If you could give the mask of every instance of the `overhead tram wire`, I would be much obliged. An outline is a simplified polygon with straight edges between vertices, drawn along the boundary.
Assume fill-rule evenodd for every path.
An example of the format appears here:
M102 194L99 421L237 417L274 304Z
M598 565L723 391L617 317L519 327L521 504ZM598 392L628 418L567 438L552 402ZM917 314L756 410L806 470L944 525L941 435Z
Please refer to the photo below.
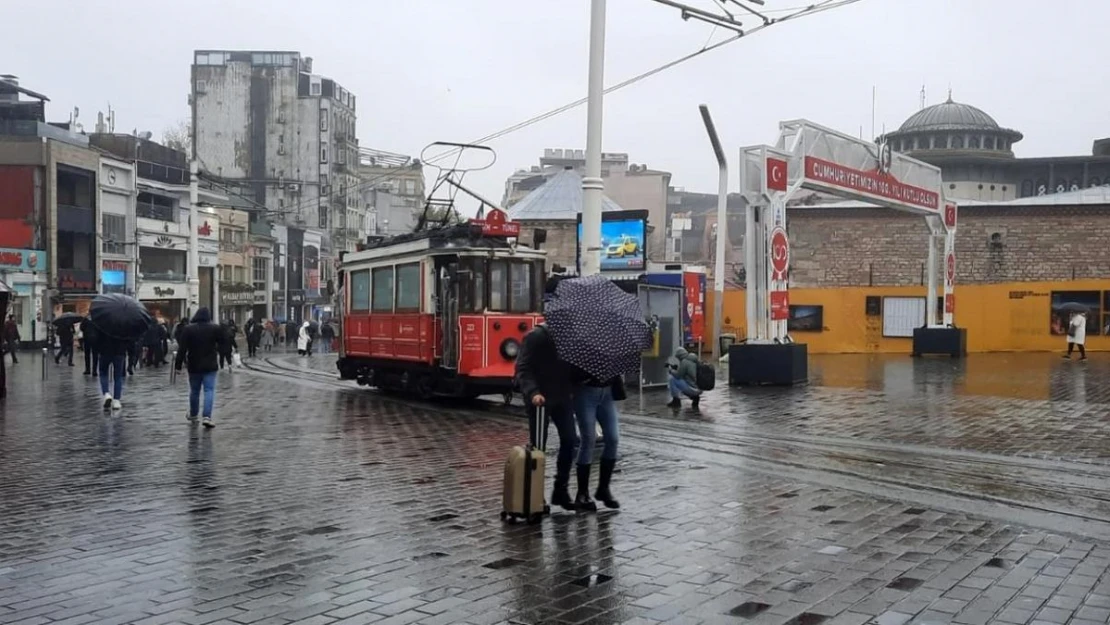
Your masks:
M856 3L861 0L824 0L802 7L794 7L800 10L759 25L713 44L704 46L696 51L682 56L608 87L603 91L606 95L637 83L743 38L749 37L772 26ZM474 144L484 144L551 118L583 105L588 99L584 97L467 143ZM397 178L401 174L382 174L382 176L361 182L352 188L356 193L370 185L386 180ZM319 207L323 198L313 198L285 207L285 211L298 211L302 208ZM423 163L432 164L461 153L460 148L452 148L429 158ZM789 10L789 7L764 11L775 12Z

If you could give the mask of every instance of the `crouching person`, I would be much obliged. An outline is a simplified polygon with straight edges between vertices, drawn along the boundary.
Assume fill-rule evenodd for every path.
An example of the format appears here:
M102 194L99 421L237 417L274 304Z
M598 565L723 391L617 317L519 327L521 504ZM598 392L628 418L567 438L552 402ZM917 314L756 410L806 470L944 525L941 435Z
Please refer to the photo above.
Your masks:
M680 408L682 404L681 397L686 396L691 400L692 408L698 409L701 393L697 383L697 370L699 362L697 356L680 347L674 354L675 363L671 365L669 374L668 387L672 398L667 407Z

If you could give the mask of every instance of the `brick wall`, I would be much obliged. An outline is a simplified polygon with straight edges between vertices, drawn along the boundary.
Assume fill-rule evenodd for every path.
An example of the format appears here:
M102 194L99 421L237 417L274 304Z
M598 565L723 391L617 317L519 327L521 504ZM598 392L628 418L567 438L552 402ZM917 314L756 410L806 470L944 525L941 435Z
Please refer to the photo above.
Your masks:
M956 243L958 284L1061 280L1110 277L1110 206L1106 207L961 207ZM788 211L788 224L791 241L791 284L798 286L923 285L928 232L924 219L885 209L798 209ZM990 245L990 234L999 232L1001 245ZM938 246L938 259L942 258L944 250ZM943 279L938 266L938 283Z
M532 246L534 229L543 227L547 232L547 241L541 248L547 251L546 266L549 272L555 263L572 270L576 268L577 241L576 239L577 221L544 222L536 221L522 221L519 240L524 244Z

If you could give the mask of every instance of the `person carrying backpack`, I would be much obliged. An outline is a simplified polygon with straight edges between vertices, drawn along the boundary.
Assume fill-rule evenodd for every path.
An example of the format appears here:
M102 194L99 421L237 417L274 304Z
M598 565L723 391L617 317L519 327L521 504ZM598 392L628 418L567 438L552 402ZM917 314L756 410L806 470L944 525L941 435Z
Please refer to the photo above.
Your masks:
M675 364L670 365L668 386L672 399L666 406L673 408L680 408L682 404L681 399L683 395L691 399L693 409L698 409L702 390L698 384L698 370L700 363L696 355L689 352L683 348L678 348L674 355Z

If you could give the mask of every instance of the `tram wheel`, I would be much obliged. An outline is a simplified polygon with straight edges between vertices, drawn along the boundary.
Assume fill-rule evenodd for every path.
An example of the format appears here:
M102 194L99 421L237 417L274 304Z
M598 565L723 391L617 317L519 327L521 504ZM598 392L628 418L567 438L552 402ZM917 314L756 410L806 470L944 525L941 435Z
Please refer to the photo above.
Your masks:
M434 399L436 387L434 379L429 374L418 378L416 385L416 391L419 397L424 400Z
M502 397L505 406L511 405L514 396L512 392L505 392Z

